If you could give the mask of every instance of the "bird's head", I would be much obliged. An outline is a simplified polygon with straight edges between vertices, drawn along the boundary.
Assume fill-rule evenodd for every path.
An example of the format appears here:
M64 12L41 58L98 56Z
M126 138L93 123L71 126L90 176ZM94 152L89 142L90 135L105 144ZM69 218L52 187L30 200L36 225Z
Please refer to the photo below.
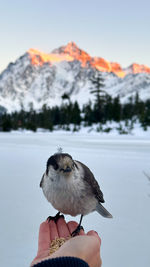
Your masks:
M69 154L65 153L57 153L53 155L48 159L46 169L46 174L48 175L49 173L52 174L62 175L66 177L69 177L72 172L73 172L75 168L75 164L72 158Z

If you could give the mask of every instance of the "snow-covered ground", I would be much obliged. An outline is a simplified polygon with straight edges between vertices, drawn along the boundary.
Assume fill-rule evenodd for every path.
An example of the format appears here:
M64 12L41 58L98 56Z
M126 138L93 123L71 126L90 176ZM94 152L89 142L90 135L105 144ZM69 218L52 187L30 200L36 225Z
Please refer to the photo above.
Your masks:
M94 173L101 186L105 200L105 206L113 215L114 219L105 219L95 212L83 218L83 225L86 231L93 229L99 233L102 239L102 258L104 267L150 267L150 183L142 171L150 174L150 137L146 136L141 137L129 136L119 136L79 133L74 134L58 132L58 133L30 133L0 133L0 171L1 175L0 198L0 208L1 212L0 227L0 265L4 267L12 266L17 267L27 267L36 253L37 245L38 231L40 223L48 217L46 216L55 214L56 212L46 200L39 186L40 180L45 169L45 165L49 156L55 152L59 146L63 147L64 152L69 152L74 158L83 162L89 166ZM66 216L67 221L74 219L78 221L79 217L74 218Z
M139 137L150 137L150 126L147 126L145 131L138 120L132 126L132 122L130 121L127 122L123 121L118 122L112 121L108 121L104 124L98 124L94 123L90 126L86 126L86 128L83 123L79 126L76 126L76 130L81 134L95 134L99 136L118 136L122 134L125 135L129 135ZM66 130L62 130L62 127L60 130L59 126L54 126L54 131L59 132L57 131L64 133L65 135ZM70 124L69 127L71 132L72 131L73 132L75 127L74 124ZM42 132L47 131L48 133L48 130L42 129L38 128L40 129L37 129L37 132ZM65 129L69 126L65 125L64 125ZM25 132L28 130L25 130L24 131ZM21 131L23 131L24 130L20 130Z
M147 126L145 130L144 130L139 121L134 122L133 126L131 121L122 121L118 122L112 121L108 121L104 124L94 123L90 126L85 126L83 122L82 122L80 126L76 126L73 124L68 125L64 125L60 129L60 125L58 125L54 126L53 131L54 134L64 134L68 132L68 126L70 132L77 132L77 134L87 134L101 136L105 136L109 137L113 136L125 135L139 137L150 137L150 126ZM18 132L23 133L30 133L33 131L24 129L20 129L17 131L12 130L11 132L14 133ZM51 132L47 129L46 131L46 129L38 128L36 132L40 133Z

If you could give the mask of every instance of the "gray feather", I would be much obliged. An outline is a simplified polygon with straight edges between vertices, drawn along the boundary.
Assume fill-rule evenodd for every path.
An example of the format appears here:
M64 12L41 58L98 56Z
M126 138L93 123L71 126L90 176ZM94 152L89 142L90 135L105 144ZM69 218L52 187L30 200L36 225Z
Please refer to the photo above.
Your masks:
M98 203L96 206L96 211L104 217L109 218L113 218L113 216L103 207L101 203Z
M44 180L44 173L43 175L40 183L40 187L42 187Z
M105 202L103 196L103 194L100 188L98 183L95 178L93 174L87 166L82 163L78 161L76 161L77 163L81 165L84 171L84 176L83 178L86 183L88 183L88 184L90 187L95 196L98 200L98 201L103 203Z

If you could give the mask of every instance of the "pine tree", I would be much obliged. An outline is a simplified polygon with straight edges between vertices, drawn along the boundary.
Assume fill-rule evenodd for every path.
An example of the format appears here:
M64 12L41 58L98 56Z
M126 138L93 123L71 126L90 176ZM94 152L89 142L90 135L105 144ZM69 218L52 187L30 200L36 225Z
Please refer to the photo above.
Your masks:
M7 132L11 130L12 128L11 115L7 114L4 114L2 117L2 130L5 132Z
M135 101L134 106L134 115L138 115L139 113L139 109L140 103L138 91L135 96L135 100L134 103Z
M71 122L75 124L79 125L81 121L80 110L79 106L76 100L74 104L73 103L72 111L72 115L71 113L72 117L72 121Z
M106 95L105 101L104 112L104 117L105 121L109 120L110 122L113 118L113 108L112 97L110 95Z
M94 112L95 122L102 122L103 120L104 112L104 108L103 110L105 96L106 92L103 90L102 89L104 86L104 80L100 71L96 70L94 73L93 77L90 79L93 85L94 85L94 90L92 87L91 93L95 95Z
M86 122L85 125L86 126L91 126L94 121L93 114L92 104L90 100L89 103L85 105L84 106L82 111L84 115L84 121Z
M113 120L114 120L118 122L121 120L121 107L120 100L119 96L118 96L114 98L113 103L113 110L112 108Z
M133 99L131 96L129 99L129 102L125 103L122 108L122 112L121 116L122 114L122 119L124 120L128 119L131 120L135 114L135 104L133 103Z

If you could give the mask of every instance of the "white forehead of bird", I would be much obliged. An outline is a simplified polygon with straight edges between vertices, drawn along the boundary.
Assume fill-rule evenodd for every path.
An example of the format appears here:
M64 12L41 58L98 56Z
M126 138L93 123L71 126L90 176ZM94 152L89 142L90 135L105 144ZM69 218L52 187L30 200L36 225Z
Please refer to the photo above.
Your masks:
M66 169L68 167L72 168L73 162L71 158L68 156L66 155L59 158L59 166L64 169Z

